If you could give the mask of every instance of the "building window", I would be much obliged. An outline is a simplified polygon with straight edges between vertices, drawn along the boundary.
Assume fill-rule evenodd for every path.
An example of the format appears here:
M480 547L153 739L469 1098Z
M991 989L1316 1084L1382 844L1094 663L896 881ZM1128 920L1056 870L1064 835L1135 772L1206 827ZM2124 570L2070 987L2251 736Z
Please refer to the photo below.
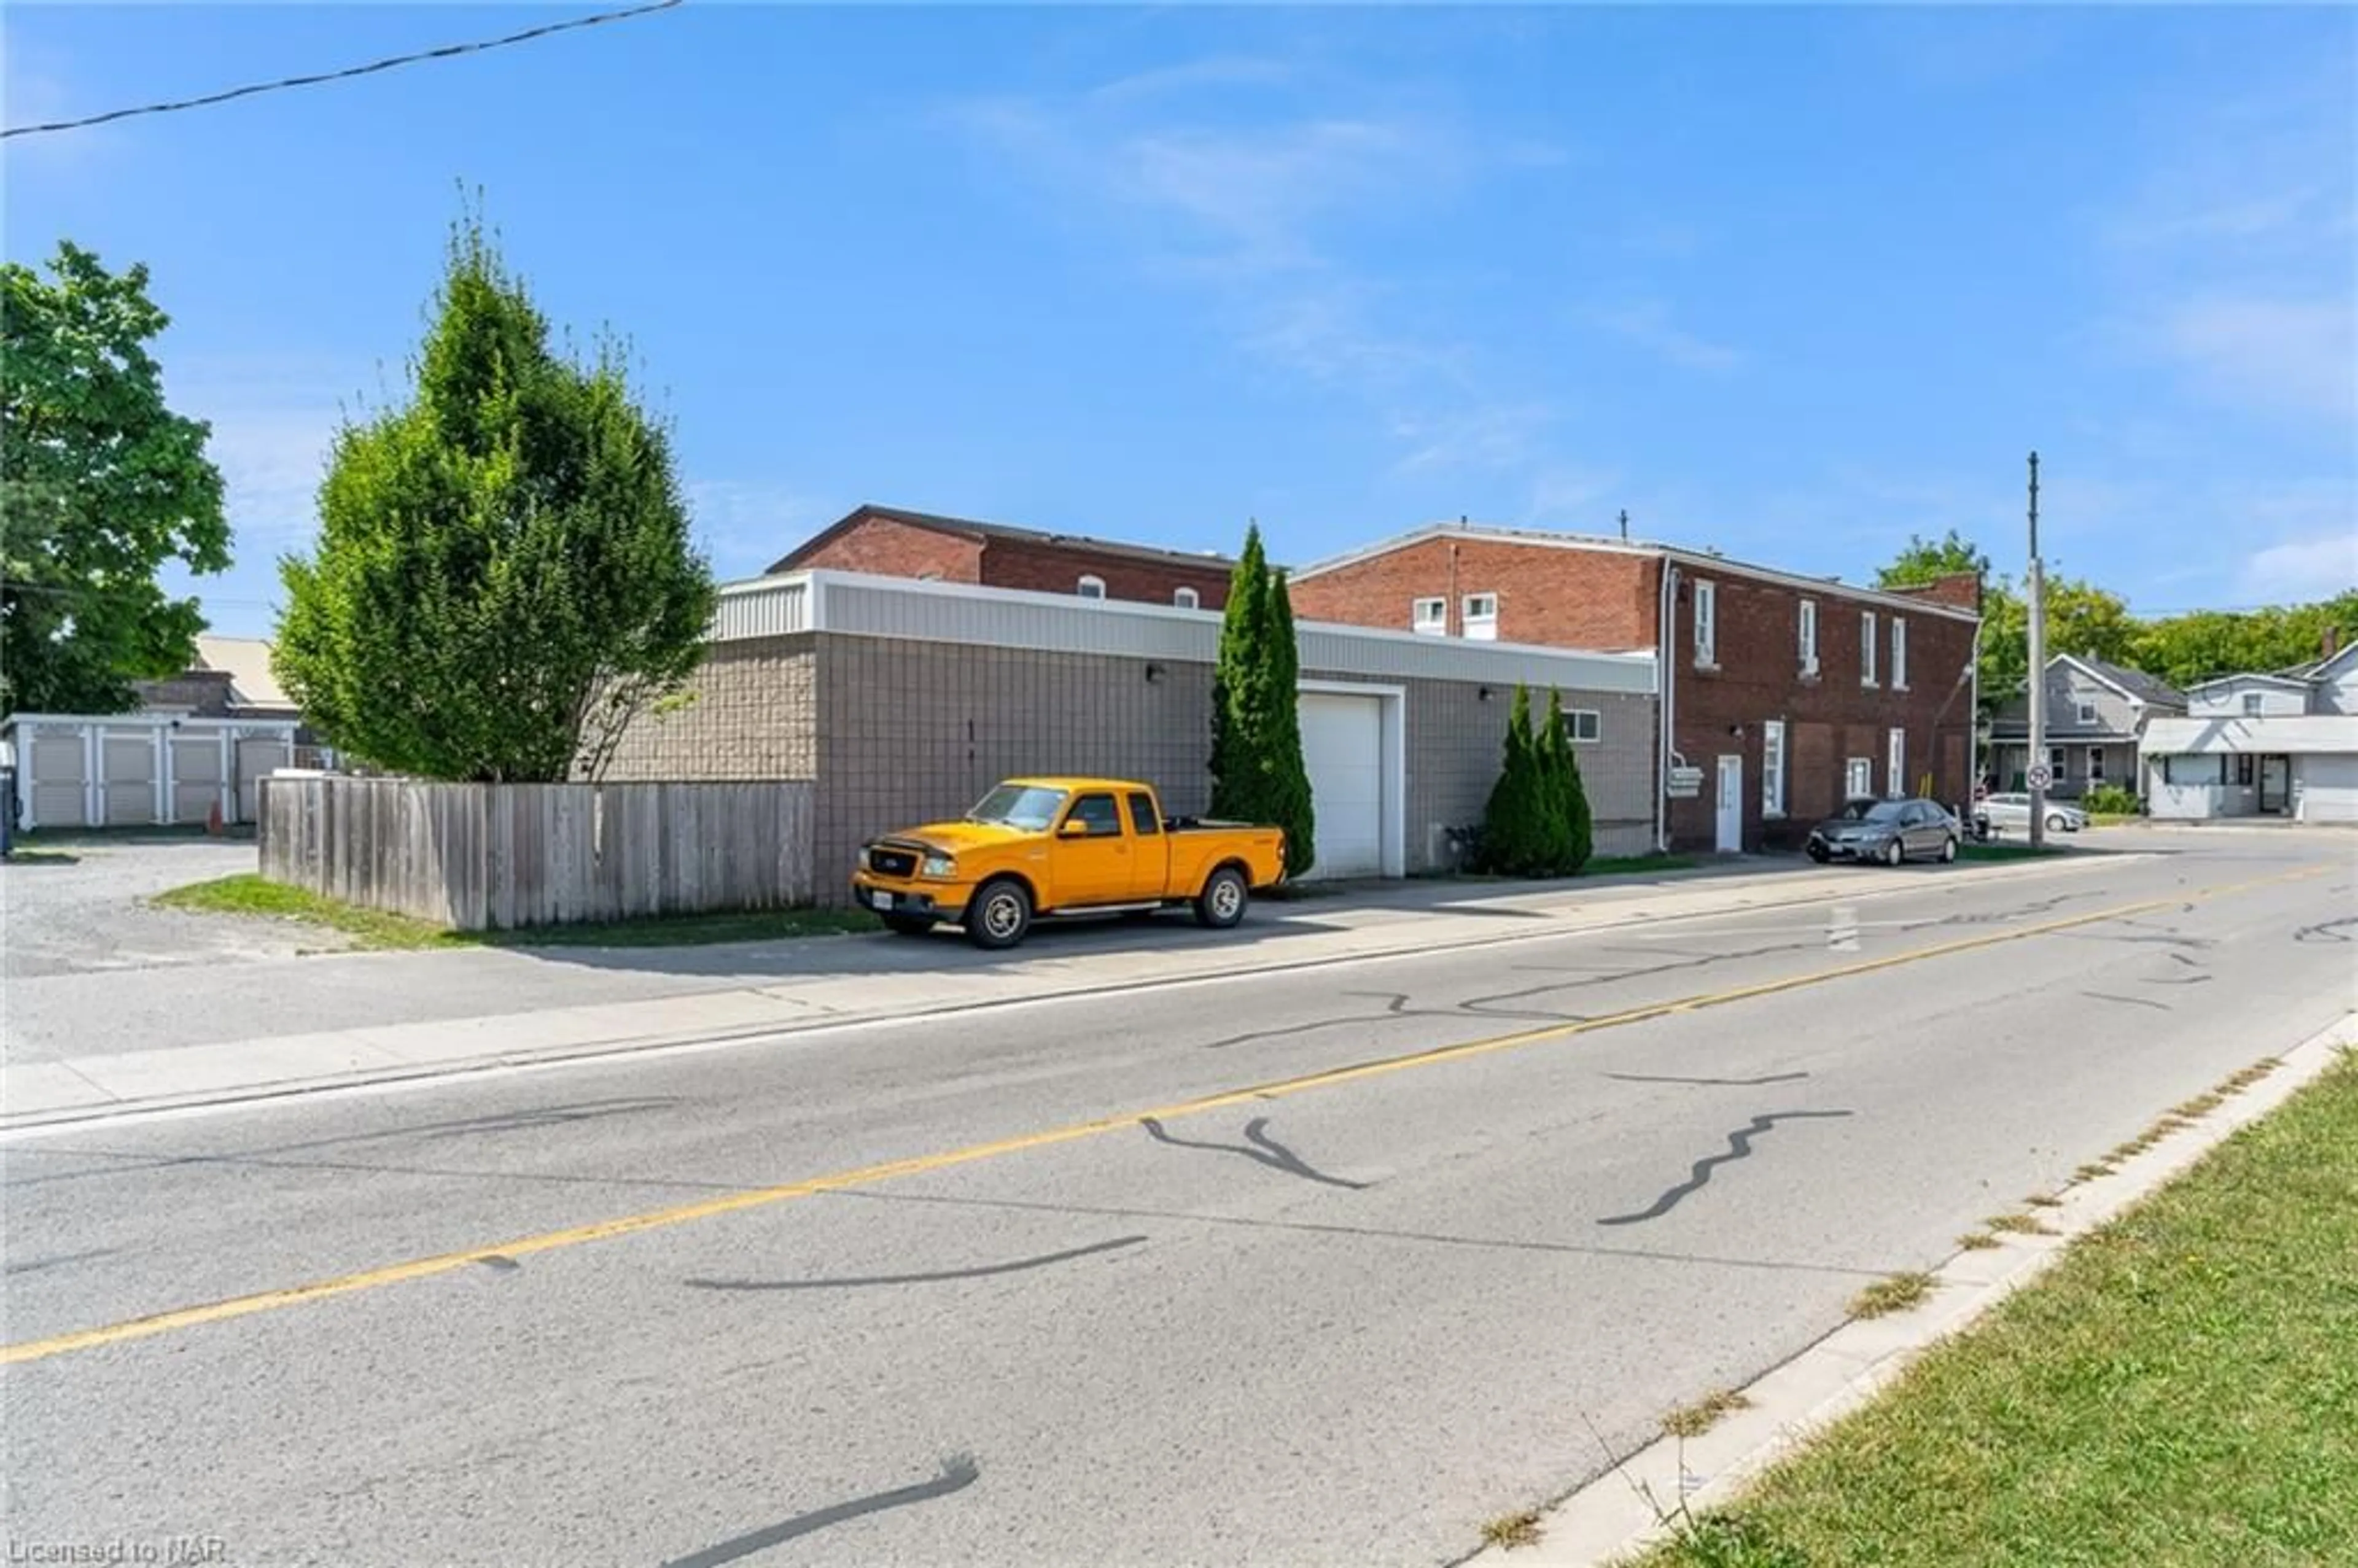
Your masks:
M1871 795L1873 765L1870 758L1854 757L1846 760L1845 777L1845 799Z
M2262 694L2257 692L2247 692L2241 695L2242 711L2245 717L2258 717L2262 715L2264 699Z
M1424 598L1412 601L1412 629L1420 634L1444 635L1447 628L1447 605L1444 598Z
M2236 754L2234 760L2237 784L2249 787L2255 783L2255 759L2251 753Z
M2101 783L2105 777L2104 752L2101 746L2091 746L2086 749L2086 779L2091 784Z
M1716 667L1715 583L1699 579L1693 585L1693 611L1695 665L1700 667Z
M1497 640L1498 597L1495 592L1466 595L1462 602L1463 635L1469 640Z
M1861 617L1861 659L1860 671L1862 686L1871 687L1877 685L1877 617L1873 611L1863 611Z
M1894 617L1891 625L1891 683L1894 690L1906 690L1908 686L1908 663L1907 623L1903 618Z
M1180 587L1174 590L1173 601L1175 607L1190 610L1200 609L1200 596L1197 589L1191 587Z
M1893 728L1888 731L1887 766L1887 794L1894 798L1908 795L1906 776L1906 737L1904 729Z
M1785 757L1785 727L1781 719L1763 722L1762 807L1765 817L1783 817L1786 807Z
M2098 709L2094 702L2082 701L2076 704L2076 715L2078 724L2082 727L2093 727L2099 722Z
M2068 754L2065 748L2060 746L2049 747L2049 768L2052 784L2061 784L2068 775Z
M1818 607L1813 600L1802 600L1799 607L1799 647L1801 673L1806 676L1813 676L1819 672Z
M1599 711L1594 710L1572 709L1567 711L1566 717L1570 739L1576 743L1595 743L1601 738L1601 723Z
M1107 588L1103 579L1094 575L1082 575L1078 580L1076 589L1079 596L1086 599L1103 600L1107 597Z

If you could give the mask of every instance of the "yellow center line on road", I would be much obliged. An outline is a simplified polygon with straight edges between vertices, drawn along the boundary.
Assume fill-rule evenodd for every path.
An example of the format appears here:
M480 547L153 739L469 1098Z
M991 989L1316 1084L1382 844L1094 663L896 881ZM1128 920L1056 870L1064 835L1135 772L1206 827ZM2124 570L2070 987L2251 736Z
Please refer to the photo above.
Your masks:
M2028 925L2009 928L1778 979L1677 999L1584 1021L1560 1023L1352 1065L925 1155L902 1159L421 1259L0 1346L0 1365L14 1365L284 1308L458 1271L493 1258L510 1259L595 1242L1088 1139L1155 1119L1161 1121L1700 1011L2113 920L2123 919L2322 874L2337 868L2322 863L2237 883L2193 890Z

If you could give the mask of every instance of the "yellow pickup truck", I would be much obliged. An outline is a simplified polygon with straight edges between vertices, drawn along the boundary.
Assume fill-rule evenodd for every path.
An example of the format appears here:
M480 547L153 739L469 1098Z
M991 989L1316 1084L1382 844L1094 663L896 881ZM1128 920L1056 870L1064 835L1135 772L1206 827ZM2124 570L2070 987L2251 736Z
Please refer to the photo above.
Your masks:
M1021 942L1036 917L1141 913L1188 905L1204 926L1223 930L1241 921L1251 892L1281 882L1284 873L1283 833L1277 827L1165 817L1155 791L1144 783L1097 778L1010 779L995 787L962 818L883 836L863 844L851 883L855 903L878 914L895 933L923 935L940 924L960 925L977 946L1001 950Z

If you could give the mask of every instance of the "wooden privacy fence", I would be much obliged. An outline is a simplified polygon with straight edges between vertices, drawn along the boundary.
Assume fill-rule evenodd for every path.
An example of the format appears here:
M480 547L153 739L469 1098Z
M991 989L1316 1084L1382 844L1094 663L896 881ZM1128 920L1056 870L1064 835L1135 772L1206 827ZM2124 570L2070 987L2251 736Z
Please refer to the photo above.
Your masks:
M281 772L265 779L258 826L262 876L358 905L406 914L459 929L481 930L705 912L773 909L812 901L813 786L808 781L514 784L454 784Z

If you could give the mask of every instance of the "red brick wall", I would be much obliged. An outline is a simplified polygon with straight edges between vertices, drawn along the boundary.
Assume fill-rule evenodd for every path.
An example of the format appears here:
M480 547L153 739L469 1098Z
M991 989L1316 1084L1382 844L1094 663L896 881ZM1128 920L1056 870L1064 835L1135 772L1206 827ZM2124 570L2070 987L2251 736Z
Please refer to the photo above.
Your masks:
M1199 567L1182 560L1163 562L1090 550L1087 546L993 538L983 546L979 580L990 587L1065 594L1073 594L1083 573L1102 579L1109 599L1171 605L1178 587L1195 587L1203 610L1224 610L1231 572L1228 567L1208 562ZM1297 598L1295 616L1302 616Z
M911 579L931 576L945 581L972 584L981 582L982 545L974 539L910 524L893 519L871 516L850 527L796 563L797 568L838 570Z
M1955 573L1942 577L1930 583L1893 590L1909 596L1945 604L1979 613L1981 607L1981 581L1977 573Z
M1658 558L1648 555L1587 551L1494 539L1440 537L1357 561L1291 585L1295 618L1403 631L1412 629L1412 606L1418 598L1443 597L1449 601L1449 633L1462 635L1462 600L1469 594L1496 593L1499 599L1498 640L1532 644L1611 651L1650 647L1658 591Z
M1870 758L1873 793L1887 793L1887 730L1905 729L1905 792L1915 793L1929 772L1934 798L1954 806L1970 795L1963 756L1973 718L1969 692L1955 690L1957 676L1971 657L1973 625L1941 615L1898 612L1907 622L1909 689L1891 688L1890 605L1875 605L1877 687L1861 686L1862 602L1833 590L1812 591L1693 565L1682 566L1675 610L1671 675L1673 745L1704 777L1699 798L1669 803L1673 846L1707 851L1714 847L1718 757L1733 753L1745 759L1744 846L1748 850L1798 849L1810 825L1843 799L1847 758ZM1765 818L1762 795L1763 719L1786 723L1786 814L1782 819ZM1698 577L1714 581L1717 590L1716 670L1697 669L1693 654L1693 583ZM1819 673L1813 681L1799 672L1799 602L1806 596L1819 605Z

